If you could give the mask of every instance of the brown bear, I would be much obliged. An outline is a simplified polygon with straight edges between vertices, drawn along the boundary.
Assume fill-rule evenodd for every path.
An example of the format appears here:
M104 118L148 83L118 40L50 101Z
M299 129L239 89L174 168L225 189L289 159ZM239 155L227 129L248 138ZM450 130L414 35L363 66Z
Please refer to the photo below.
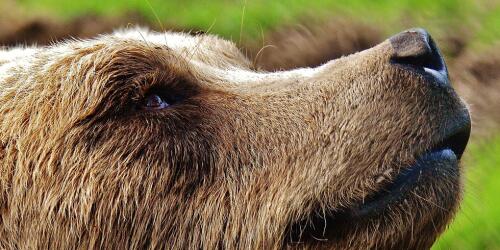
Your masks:
M428 33L421 29L405 31L368 50L332 61L318 67L274 72L256 70L233 44L212 35L194 35L167 32L158 33L136 28L88 40L72 40L45 47L5 48L0 52L0 216L0 249L271 249L290 248L315 249L428 249L451 219L459 203L461 191L461 169L457 166L469 138L470 120L467 109L451 87L443 58Z

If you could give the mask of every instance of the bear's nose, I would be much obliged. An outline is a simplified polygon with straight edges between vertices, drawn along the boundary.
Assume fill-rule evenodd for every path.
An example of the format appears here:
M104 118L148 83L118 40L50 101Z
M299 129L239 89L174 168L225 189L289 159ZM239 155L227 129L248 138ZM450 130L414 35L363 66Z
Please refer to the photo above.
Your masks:
M409 67L415 70L425 72L434 78L436 83L444 85L449 84L448 74L444 60L429 33L423 29L418 28L404 31L388 39L393 47L393 55L390 62Z

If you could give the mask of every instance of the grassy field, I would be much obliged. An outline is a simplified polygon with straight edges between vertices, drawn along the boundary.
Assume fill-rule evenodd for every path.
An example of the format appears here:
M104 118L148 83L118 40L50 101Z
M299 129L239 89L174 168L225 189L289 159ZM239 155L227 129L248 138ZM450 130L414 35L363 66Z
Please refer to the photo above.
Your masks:
M468 43L467 48L471 51L487 48L500 42L500 0L417 0L395 1L384 0L374 1L355 0L321 1L296 0L280 1L252 0L232 1L228 0L216 1L190 0L183 1L139 0L106 1L100 0L73 1L61 0L19 0L14 3L23 12L32 14L49 15L64 19L68 19L88 13L111 16L120 16L130 12L137 12L154 22L159 23L167 27L180 27L202 29L238 41L242 39L261 39L264 33L280 25L303 21L307 18L326 19L337 17L344 17L371 24L381 28L387 34L394 33L403 29L417 26L424 27L437 37L452 34L466 34ZM438 241L432 249L500 249L500 135L485 142L473 141L469 146L466 160L466 191L462 209L447 232Z
M277 1L255 0L244 0L236 1L232 0L216 1L195 0L175 1L151 0L132 0L110 1L95 0L77 1L55 0L19 0L21 8L30 12L36 10L40 13L46 13L64 18L69 18L88 13L92 13L104 15L122 15L128 12L137 12L148 18L165 26L174 25L178 27L187 27L208 30L234 40L239 40L241 35L244 39L254 39L266 31L282 24L313 17L319 19L323 19L335 17L348 17L382 27L385 32L393 33L409 27L419 26L428 28L433 34L442 34L450 32L471 32L471 46L478 47L490 44L500 39L500 0L413 0L399 1L381 0L375 1L357 0L317 1L299 0Z

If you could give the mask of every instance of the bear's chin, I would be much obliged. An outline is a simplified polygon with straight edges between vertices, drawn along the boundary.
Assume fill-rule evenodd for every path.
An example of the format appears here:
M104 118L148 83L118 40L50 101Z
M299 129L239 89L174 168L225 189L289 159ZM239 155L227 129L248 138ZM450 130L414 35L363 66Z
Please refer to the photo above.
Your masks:
M429 152L420 157L415 164L410 166L399 173L394 180L390 182L377 192L370 195L365 199L347 207L334 211L323 212L319 211L314 212L303 220L289 226L286 236L286 245L311 245L316 247L341 244L359 237L356 234L364 234L376 228L380 230L380 235L372 231L371 237L381 239L385 229L399 227L403 230L422 230L427 227L426 223L410 227L401 227L395 225L401 225L410 220L401 220L397 214L406 211L409 215L421 209L428 216L416 215L422 218L426 218L435 228L436 233L443 230L442 227L448 223L450 212L454 212L460 198L461 185L460 181L459 160L454 152L449 148ZM405 232L401 231L400 238L396 236L387 240L388 245L383 248L392 250L395 246L400 247L403 240L405 244L411 242L404 238ZM424 195L436 192L443 192L432 195L441 197L440 202L435 202L436 199L427 199ZM416 232L407 231L408 236ZM349 244L341 248L354 246ZM446 183L447 188L443 188L443 183ZM367 245L363 247L372 248ZM387 230L388 233L394 230ZM407 209L412 206L412 210ZM352 243L357 244L362 242Z
M299 222L291 223L285 235L287 245L309 245L315 247L333 245L335 249L340 241L340 248L353 247L353 239L361 238L358 234L385 240L387 244L383 249L408 248L414 248L416 243L420 247L432 244L438 232L442 231L451 218L459 203L461 192L461 186L459 162L470 134L470 126L468 122L464 122L462 126L455 126L450 134L417 157L414 164L401 168L398 174L377 191L369 195L364 199L334 211L315 211ZM416 235L414 230L427 232L430 224L434 229L434 235L430 235L419 242L413 242L407 239L405 235ZM395 227L401 228L399 234L392 235L384 232L394 232ZM411 221L419 221L418 225L409 226L404 224ZM361 242L362 248L371 248L374 246L366 245ZM375 241L367 238L366 242L371 244ZM464 116L466 121L469 116Z

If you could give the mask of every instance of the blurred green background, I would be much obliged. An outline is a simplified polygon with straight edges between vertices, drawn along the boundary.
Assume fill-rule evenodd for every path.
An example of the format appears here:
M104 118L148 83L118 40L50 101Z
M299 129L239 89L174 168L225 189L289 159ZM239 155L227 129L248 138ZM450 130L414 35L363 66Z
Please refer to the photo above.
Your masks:
M242 0L238 1L224 0L213 1L193 0L176 1L168 0L113 0L109 1L99 0L74 1L54 0L2 0L13 2L32 15L34 10L36 14L44 13L66 19L90 13L108 16L120 16L127 13L134 12L139 13L153 22L161 22L165 25L174 25L180 27L194 27L200 29L209 29L213 33L219 34L227 38L239 38L240 34L246 37L255 37L268 30L286 23L292 23L305 16L312 16L326 19L335 16L342 16L355 19L369 23L375 26L383 26L386 32L393 33L415 25L424 27L432 33L455 32L465 30L474 30L472 42L474 46L489 45L500 38L500 6L497 0L409 0L400 1L380 0L375 1L361 0L340 0L332 1L318 0L314 1L308 0L269 1L263 0Z
M312 17L315 21L337 18L363 23L377 28L386 36L411 27L425 27L440 42L450 35L462 37L468 54L475 54L484 51L500 49L500 0L411 0L399 1L379 0L375 1L353 0L322 1L302 0L274 1L258 0L236 1L226 0L212 1L194 0L176 1L154 0L117 0L113 1L95 0L78 1L56 0L0 0L1 13L10 12L11 18L22 17L49 18L58 22L64 22L85 15L125 18L131 13L138 14L149 23L157 27L204 30L238 42L258 42L269 32L285 25L307 22ZM448 229L435 244L433 249L500 249L500 133L493 131L474 135L464 160L466 181L466 190L460 212ZM496 89L500 89L500 82L496 81Z

